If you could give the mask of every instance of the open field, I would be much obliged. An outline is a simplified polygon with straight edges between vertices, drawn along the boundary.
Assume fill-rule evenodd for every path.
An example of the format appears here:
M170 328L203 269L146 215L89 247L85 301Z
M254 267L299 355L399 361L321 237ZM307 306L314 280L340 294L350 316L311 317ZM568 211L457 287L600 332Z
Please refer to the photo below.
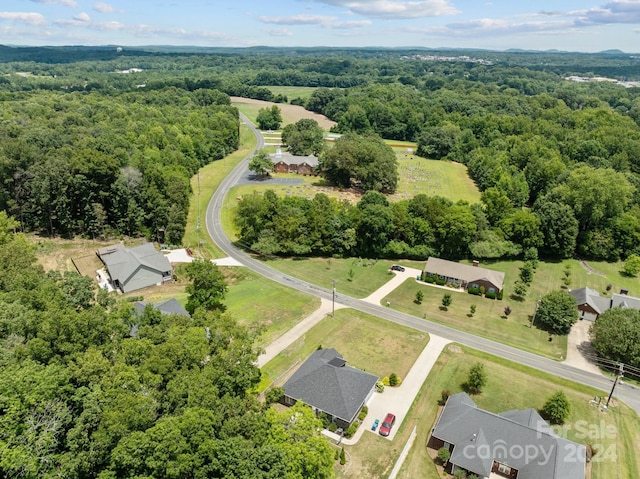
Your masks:
M623 477L634 477L640 467L634 445L640 441L640 421L634 411L623 404L616 404L605 415L589 404L589 400L604 393L585 386L569 382L551 375L467 348L450 345L441 355L434 366L392 444L374 434L364 434L356 445L344 447L353 461L346 466L336 465L337 478L383 479L387 477L409 436L413 427L417 426L418 436L397 478L412 479L417 478L436 479L440 477L426 447L428 436L435 422L441 391L446 389L454 393L461 391L471 365L477 362L483 362L489 381L481 394L472 397L479 407L496 413L513 409L540 408L553 392L563 389L572 404L572 412L563 429L557 429L563 436L580 443L597 446L598 451L592 464L592 479L611 479Z
M244 268L226 268L227 272L225 275L229 284L228 290L225 301L229 312L242 324L251 327L256 326L264 330L258 340L258 345L264 347L272 342L318 308L320 304L319 298L315 297L293 290Z
M261 108L270 107L275 104L281 110L283 121L283 127L290 123L294 123L301 119L306 118L316 120L321 127L328 131L335 123L324 116L307 110L300 106L283 103L277 103L239 97L231 97L232 105L236 107L253 122L255 122L258 112Z
M455 202L462 200L471 203L479 203L481 194L477 187L467 173L467 167L459 163L426 159L405 153L398 152L398 169L400 176L397 192L389 197L390 201L395 201L412 198L418 194L426 194L430 196L442 196Z
M279 94L287 96L289 101L295 98L301 98L305 100L311 97L312 93L318 88L314 87L288 86L264 86L268 89L275 95L279 95Z
M409 370L428 342L428 335L351 309L340 309L335 312L335 317L328 316L262 368L263 378L259 389L263 390L292 366L301 363L318 347L335 348L347 361L349 365L383 377L395 372L400 378L405 377Z

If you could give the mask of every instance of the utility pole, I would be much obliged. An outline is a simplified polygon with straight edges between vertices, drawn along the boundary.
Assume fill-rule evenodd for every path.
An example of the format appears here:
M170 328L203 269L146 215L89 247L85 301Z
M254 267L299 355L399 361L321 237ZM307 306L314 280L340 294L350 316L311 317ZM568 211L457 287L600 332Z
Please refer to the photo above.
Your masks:
M333 288L332 289L332 317L335 317L335 305L336 289L336 285L337 281L338 280L334 279L332 281Z
M536 304L533 316L530 324L530 328L532 328L536 317L537 311L541 301L539 298L536 303Z
M623 363L620 363L619 366L618 372L615 379L610 393L607 400L606 404L603 409L605 410L608 409L609 404L619 379L624 376L623 375Z

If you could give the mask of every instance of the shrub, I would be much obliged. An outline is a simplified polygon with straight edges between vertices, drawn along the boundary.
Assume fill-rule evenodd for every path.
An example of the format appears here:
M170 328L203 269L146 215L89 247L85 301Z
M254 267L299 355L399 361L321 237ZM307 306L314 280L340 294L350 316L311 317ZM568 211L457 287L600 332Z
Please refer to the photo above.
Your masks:
M450 452L448 448L444 447L443 447L438 450L437 456L438 458L442 463L443 465L447 463L449 461L450 457Z
M470 313L469 313L471 317L476 313L476 306L475 304L471 304L470 307Z
M267 392L265 398L266 402L268 405L273 404L279 402L282 397L284 394L284 389L281 387L274 387Z
M334 460L338 460L340 457L340 450L336 449L334 456Z
M425 282L432 284L435 282L434 278L430 276L426 276L424 279Z
M443 405L447 402L448 398L451 396L451 391L446 389L441 391L441 398L438 403L440 404L438 405Z
M476 295L480 295L480 289L477 287L469 287L467 290L468 293L471 294Z
M327 429L331 423L331 422L328 415L327 414L323 412L320 416L319 418L321 421L324 429Z
M354 422L344 431L344 435L346 438L350 438L354 435L357 430L358 426L358 422Z
M340 453L340 463L341 465L345 465L346 461L346 459L344 447L342 447Z
M497 297L497 293L493 292L486 292L485 295L486 298L492 299L496 299Z
M504 299L503 298L504 290L500 290L497 295L497 299L500 300Z
M331 422L328 426L327 429L331 432L336 432L336 431L338 427L336 423Z
M358 415L358 420L362 421L366 418L368 411L367 406L364 406Z
M382 393L383 392L385 387L383 382L382 381L378 381L376 384L376 391L380 393Z
M420 304L421 304L424 298L424 294L422 290L418 290L416 293L415 299L415 303Z
M398 385L398 378L396 374L397 373L391 373L391 374L389 377L389 385L393 387L397 385Z
M571 409L571 405L567 397L563 391L556 391L546 402L541 410L542 416L549 420L553 424L563 424L570 413Z
M446 280L444 279L440 279L439 277L435 277L434 279L436 284L442 286L444 286L446 284Z
M484 286L480 286L479 289L480 295L484 295L486 290Z

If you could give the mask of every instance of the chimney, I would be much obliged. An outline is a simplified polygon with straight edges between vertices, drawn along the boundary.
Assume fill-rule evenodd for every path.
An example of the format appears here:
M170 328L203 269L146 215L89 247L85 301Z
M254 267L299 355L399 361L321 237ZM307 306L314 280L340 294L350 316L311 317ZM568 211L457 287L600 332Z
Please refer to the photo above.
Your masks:
M629 292L628 289L621 289L620 291L620 295L628 295Z
M478 267L479 265L479 261L477 260L473 260L472 264L473 264L474 267Z

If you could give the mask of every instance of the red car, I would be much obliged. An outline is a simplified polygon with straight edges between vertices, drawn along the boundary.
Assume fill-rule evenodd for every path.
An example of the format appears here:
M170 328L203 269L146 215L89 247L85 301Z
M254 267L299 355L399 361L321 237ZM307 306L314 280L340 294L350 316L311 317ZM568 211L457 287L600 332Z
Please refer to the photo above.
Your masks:
M387 436L389 435L392 428L395 423L396 418L394 414L388 413L379 428L379 434L383 436Z

